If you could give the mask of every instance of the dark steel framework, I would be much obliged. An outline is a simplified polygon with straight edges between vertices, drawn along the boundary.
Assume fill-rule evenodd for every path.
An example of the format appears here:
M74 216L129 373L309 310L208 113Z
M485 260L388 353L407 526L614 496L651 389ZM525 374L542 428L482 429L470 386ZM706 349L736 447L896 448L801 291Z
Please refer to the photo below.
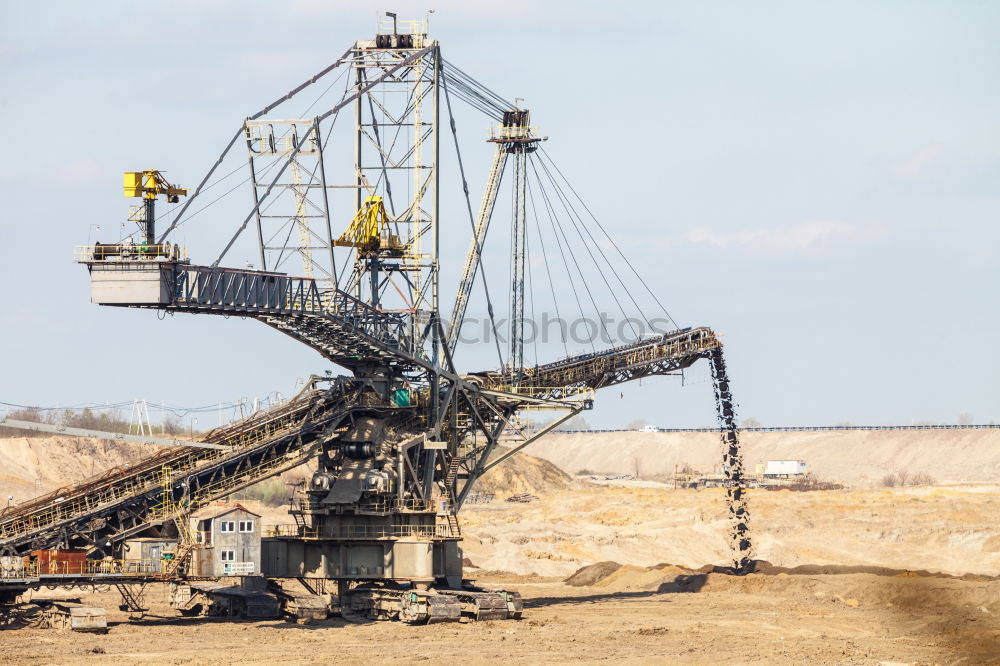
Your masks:
M591 405L595 389L651 375L674 373L705 357L721 362L721 344L708 328L686 329L532 368L524 368L521 337L514 335L510 368L462 375L457 369L439 305L439 132L442 91L448 71L436 42L415 34L358 42L331 65L262 110L248 117L159 239L173 231L241 136L246 141L253 196L252 208L211 266L195 266L171 257L147 264L168 284L167 301L119 303L113 305L255 318L315 349L327 359L350 370L353 376L317 381L294 401L211 433L207 441L227 445L224 451L191 448L165 452L86 484L43 497L0 518L0 552L23 553L39 547L84 546L109 556L126 537L150 529L164 530L192 509L314 458L333 473L348 464L348 435L372 419L385 426L398 470L394 501L386 511L402 521L428 516L435 539L460 539L456 516L480 476ZM386 200L387 233L399 238L404 250L393 255L359 248L338 268L328 192L353 189L355 209L360 210L369 196ZM508 153L515 156L514 247L524 249L524 157L538 140L527 126L527 112L507 106L486 198L494 198ZM267 114L342 66L353 72L341 100L310 119L268 119ZM354 172L350 183L329 182L322 149L341 110L354 108ZM498 457L499 436L525 408L559 410L560 416ZM493 206L487 200L473 231L473 252L459 294L461 309L450 330L459 330ZM259 270L226 268L219 265L252 223L257 233ZM512 314L524 319L524 255L515 250ZM115 270L121 260L95 254L84 261L92 271ZM442 525L434 521L435 488L443 488L448 518ZM298 529L304 536L315 501L297 504ZM295 255L300 258L302 277L282 272ZM725 425L730 448L737 437L731 408ZM486 95L470 88L455 87L457 96ZM726 463L739 462L729 448Z

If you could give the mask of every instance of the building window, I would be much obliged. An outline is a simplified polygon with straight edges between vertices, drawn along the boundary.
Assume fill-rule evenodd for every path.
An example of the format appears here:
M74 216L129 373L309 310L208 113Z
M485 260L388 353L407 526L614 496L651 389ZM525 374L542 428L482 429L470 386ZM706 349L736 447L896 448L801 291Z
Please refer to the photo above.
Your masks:
M234 532L236 531L235 527L236 525L234 521L220 521L220 532Z
M231 562L235 561L235 550L222 550L220 553L221 560L224 562Z
M246 521L239 521L239 532L253 532L254 528L254 523L251 519Z

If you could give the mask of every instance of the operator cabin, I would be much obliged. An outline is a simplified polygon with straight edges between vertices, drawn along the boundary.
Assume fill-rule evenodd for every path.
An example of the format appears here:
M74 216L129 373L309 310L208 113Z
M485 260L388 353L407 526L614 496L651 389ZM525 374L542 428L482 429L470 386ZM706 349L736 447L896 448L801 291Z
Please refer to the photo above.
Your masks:
M234 575L254 575L260 573L261 537L261 516L236 503L215 503L191 514L191 529L196 536L197 547L192 552L191 575L210 577Z

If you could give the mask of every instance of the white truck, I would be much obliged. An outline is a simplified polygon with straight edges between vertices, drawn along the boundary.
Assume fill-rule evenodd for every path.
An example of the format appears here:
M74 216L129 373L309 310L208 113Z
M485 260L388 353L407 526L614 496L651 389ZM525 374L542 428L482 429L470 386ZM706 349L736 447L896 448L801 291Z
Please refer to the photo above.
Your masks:
M763 475L766 477L788 477L805 475L807 472L807 465L805 461L799 460L768 460L764 468Z

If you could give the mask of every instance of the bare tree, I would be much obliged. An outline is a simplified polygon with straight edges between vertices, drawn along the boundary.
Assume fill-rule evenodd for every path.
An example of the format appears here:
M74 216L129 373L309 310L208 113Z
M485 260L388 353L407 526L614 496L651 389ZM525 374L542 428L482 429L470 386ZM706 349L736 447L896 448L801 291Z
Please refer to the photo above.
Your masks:
M883 487L899 487L906 486L933 485L935 482L934 478L926 472L911 473L904 470L899 471L885 475L880 482Z
M161 427L164 433L173 436L183 434L183 424L181 418L172 414L168 414L164 416Z

